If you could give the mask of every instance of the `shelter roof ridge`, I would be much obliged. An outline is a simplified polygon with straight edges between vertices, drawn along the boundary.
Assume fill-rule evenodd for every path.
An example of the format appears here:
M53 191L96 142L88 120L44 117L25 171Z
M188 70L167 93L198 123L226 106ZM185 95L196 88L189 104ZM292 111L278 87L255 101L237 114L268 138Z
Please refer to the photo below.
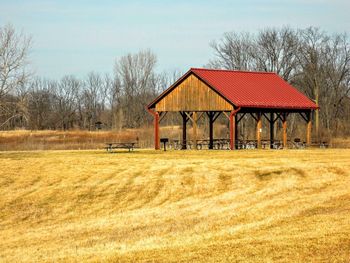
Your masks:
M234 70L220 69L216 69L200 68L194 68L196 67L192 68L191 67L190 71L194 70L207 71L213 71L226 72L243 73L261 74L271 74L276 75L276 73L274 72L258 71L241 70Z

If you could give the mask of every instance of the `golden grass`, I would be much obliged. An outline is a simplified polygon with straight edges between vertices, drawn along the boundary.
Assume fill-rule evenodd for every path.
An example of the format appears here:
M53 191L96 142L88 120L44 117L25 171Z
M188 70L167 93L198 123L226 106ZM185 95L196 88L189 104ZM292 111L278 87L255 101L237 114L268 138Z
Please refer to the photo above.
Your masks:
M125 129L118 131L111 130L107 131L102 130L98 131L71 130L67 131L55 130L35 130L33 131L27 130L0 131L0 151L29 150L75 150L98 149L105 147L105 143L112 142L134 142L138 142L139 147L145 148L149 147L153 147L153 127L144 127L137 129ZM179 139L180 131L179 126L168 126L160 128L162 135L174 139Z
M107 130L94 131L74 130L65 131L57 130L24 130L0 131L0 151L17 151L40 150L76 150L99 149L103 148L107 142L136 142L138 138L138 147L145 148L151 148L154 144L154 134L153 127L144 127L137 129L124 129L119 131ZM172 126L161 126L160 131L161 137L166 137L172 140L181 140L182 131L180 126L170 125ZM332 148L350 148L350 138L333 138L328 142ZM228 131L226 126L216 125L216 137L223 138L228 134L222 135ZM197 132L199 139L207 139L205 131L199 128ZM192 129L188 128L188 133L192 134Z
M345 138L347 137L343 138L332 138L331 141L331 147L338 148L350 148L350 139L349 137Z
M136 138L142 135L140 130L133 130L111 131L94 131L72 130L68 131L52 130L34 131L24 130L6 131L0 132L0 150L4 151L23 150L61 150L100 149L104 147L106 142L136 142ZM140 146L147 146L148 142L144 140L140 141Z
M350 262L350 150L340 149L315 150L251 151L162 151L140 150L133 153L120 152L115 154L108 154L102 151L60 151L6 152L0 153L0 262L100 261L115 262L288 262Z

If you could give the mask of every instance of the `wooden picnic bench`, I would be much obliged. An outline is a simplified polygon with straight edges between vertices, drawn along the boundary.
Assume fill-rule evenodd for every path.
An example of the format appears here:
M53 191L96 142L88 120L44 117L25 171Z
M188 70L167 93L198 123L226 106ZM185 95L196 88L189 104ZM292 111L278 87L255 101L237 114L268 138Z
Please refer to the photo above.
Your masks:
M329 147L329 143L325 141L321 141L317 142L312 142L310 146L320 148L327 148Z
M236 148L239 149L257 149L258 147L258 141L256 140L236 140ZM280 140L273 140L271 148L271 141L266 139L262 139L264 140L261 140L261 148L264 149L281 149L283 148L282 143Z
M308 147L326 148L330 147L329 146L328 142L324 141L315 142L314 140L309 146L304 140L303 142L300 138L296 138L291 142L292 148L299 149L304 149Z
M195 146L195 144L198 150L204 149L208 149L209 148L210 140L206 139L198 139L200 140L196 140L196 144L194 140L186 140L185 145L187 149L194 149ZM213 149L229 149L229 139L213 139ZM182 141L178 140L172 140L169 146L176 150L184 149L183 148L184 145L183 145Z
M229 147L229 140L227 139L213 139L212 144L213 142L213 149L228 149ZM210 144L210 140L208 139L199 139L201 140L197 140L197 148L198 150L205 149L209 149ZM191 143L194 144L194 142Z
M236 143L236 148L239 149L256 149L257 147L257 140L237 140Z
M111 143L106 143L106 147L105 148L107 151L108 152L112 153L114 149L128 149L129 152L135 150L133 149L138 148L137 145L137 143L133 142L115 142Z

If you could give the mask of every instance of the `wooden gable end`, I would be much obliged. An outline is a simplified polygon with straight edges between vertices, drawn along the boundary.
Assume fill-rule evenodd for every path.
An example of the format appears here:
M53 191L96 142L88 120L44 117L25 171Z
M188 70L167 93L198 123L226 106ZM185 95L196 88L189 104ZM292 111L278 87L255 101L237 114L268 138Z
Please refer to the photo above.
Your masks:
M171 91L160 100L156 103L155 107L156 111L230 111L234 108L231 104L215 91L193 74L191 74L179 84Z

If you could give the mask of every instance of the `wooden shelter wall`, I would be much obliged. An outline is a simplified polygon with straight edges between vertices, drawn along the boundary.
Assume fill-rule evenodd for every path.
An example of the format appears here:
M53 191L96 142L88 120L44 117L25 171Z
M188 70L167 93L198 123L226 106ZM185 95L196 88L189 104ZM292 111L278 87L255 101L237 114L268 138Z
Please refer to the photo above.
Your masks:
M207 85L198 78L195 75L191 74L184 80L174 89L168 94L159 101L155 106L156 111L160 112L163 111L229 111L233 110L233 106Z

